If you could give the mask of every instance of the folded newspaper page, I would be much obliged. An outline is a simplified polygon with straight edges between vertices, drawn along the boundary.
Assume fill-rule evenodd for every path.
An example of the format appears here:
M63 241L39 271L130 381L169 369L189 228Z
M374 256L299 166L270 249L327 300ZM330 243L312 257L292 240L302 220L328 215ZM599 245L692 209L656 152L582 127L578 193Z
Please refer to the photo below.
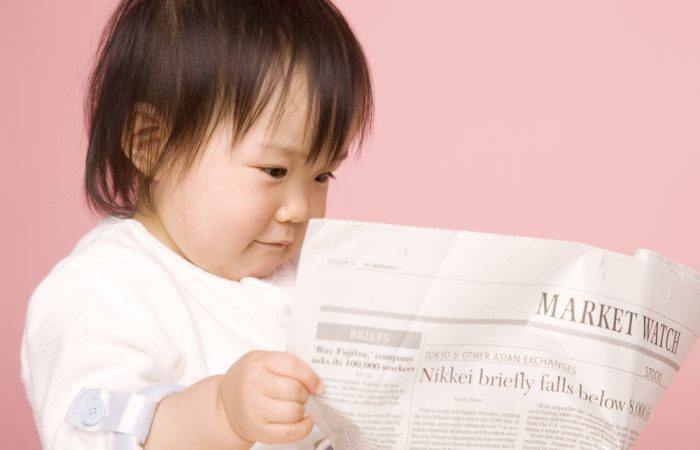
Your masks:
M306 405L336 449L455 449L478 448L521 449L579 448L584 449L623 449L631 447L696 340L700 325L700 275L649 250L638 250L632 257L579 243L459 231L334 220L312 220L301 256L287 348L308 363L326 382L326 391Z

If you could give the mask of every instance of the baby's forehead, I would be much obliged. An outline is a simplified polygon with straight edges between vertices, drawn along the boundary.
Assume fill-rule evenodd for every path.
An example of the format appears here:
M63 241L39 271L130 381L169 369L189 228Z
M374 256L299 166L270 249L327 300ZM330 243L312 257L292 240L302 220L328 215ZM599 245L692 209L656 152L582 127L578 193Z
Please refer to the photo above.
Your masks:
M306 89L293 88L285 92L280 88L274 90L272 95L262 107L252 126L252 131L263 135L264 139L272 141L280 140L297 142L309 139L318 121L313 111L314 107L311 100L306 94Z
M279 155L288 157L301 158L305 159L308 154L308 150L304 150L304 148L296 146L292 144L287 144L273 140L272 141L267 141L259 142L256 147L262 155Z
M254 143L260 156L278 155L283 157L300 159L308 166L330 166L341 162L347 158L350 145L357 133L353 125L346 130L342 127L334 132L333 124L329 124L325 116L334 114L323 110L318 97L309 96L307 87L308 80L302 71L298 73L290 79L288 84L283 84L271 89L270 96L261 100L260 109L249 128L240 130L239 134L234 130L233 143L243 140Z
M262 156L276 156L303 161L308 165L333 165L342 163L348 157L348 149L344 149L340 154L334 156L330 149L320 153L318 157L313 160L309 160L309 156L310 150L308 146L299 146L294 144L276 141L262 141L255 145L255 150Z

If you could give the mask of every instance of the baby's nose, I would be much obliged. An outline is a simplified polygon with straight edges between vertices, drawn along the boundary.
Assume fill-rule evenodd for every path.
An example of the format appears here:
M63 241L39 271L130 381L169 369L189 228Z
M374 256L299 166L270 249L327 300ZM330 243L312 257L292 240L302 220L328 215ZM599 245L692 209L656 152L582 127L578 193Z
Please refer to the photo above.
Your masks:
M286 196L283 202L278 209L276 216L276 220L280 222L306 222L309 218L309 196L304 192L300 190L299 192L293 192Z

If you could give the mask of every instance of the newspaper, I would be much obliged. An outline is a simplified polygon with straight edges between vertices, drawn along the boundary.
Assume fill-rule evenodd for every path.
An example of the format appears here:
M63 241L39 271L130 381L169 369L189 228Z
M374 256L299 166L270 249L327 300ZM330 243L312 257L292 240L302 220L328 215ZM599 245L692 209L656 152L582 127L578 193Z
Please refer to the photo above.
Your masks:
M585 449L622 449L631 447L696 340L700 324L700 275L649 250L638 250L632 257L574 242L338 220L311 220L300 259L293 311L288 336L288 349L306 361L325 380L326 390L306 405L336 449L454 449L477 448L522 449L578 448Z

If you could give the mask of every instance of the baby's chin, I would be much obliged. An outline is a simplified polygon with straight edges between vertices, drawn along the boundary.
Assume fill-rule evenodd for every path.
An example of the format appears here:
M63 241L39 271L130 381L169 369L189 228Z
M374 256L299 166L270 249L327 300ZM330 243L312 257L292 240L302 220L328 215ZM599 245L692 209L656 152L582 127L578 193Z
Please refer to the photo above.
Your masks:
M266 278L270 276L278 269L286 263L289 258L288 258L275 265L271 265L264 267L257 268L250 271L241 276L240 278L250 277L259 278Z
M266 278L270 276L285 264L300 254L301 249L297 247L295 248L289 248L288 251L278 255L274 259L268 258L257 266L243 268L239 267L235 269L235 273L228 273L223 275L224 277L235 281L239 281L244 278L250 277L259 278Z

